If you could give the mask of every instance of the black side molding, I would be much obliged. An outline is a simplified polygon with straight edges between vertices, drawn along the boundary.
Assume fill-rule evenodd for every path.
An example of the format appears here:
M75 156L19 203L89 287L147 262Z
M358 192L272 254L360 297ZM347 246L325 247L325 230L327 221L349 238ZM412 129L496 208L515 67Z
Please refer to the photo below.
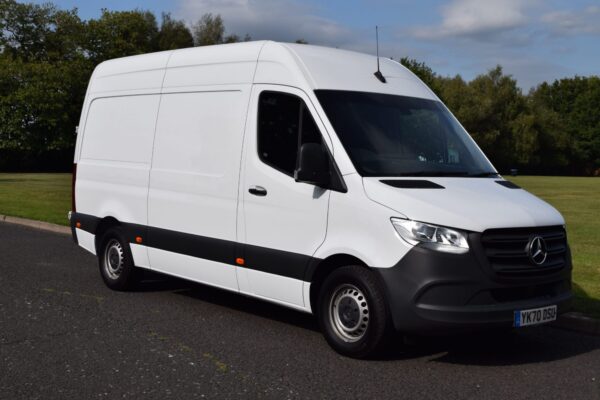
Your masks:
M444 187L436 183L426 180L379 180L383 183L397 188L412 189L444 189Z
M214 238L149 226L123 222L118 222L130 243L136 244L136 237L141 236L145 246L202 259L218 262L235 266L237 257L244 258L245 262L242 268L246 268L310 282L314 271L308 269L309 264L317 264L322 260L311 256L270 248L241 243L234 241ZM77 221L81 224L78 228L95 235L101 218L90 215L73 212L71 222L73 229Z
M504 180L496 180L495 182L500 185L506 187L510 189L521 189L521 187L517 185L510 181Z

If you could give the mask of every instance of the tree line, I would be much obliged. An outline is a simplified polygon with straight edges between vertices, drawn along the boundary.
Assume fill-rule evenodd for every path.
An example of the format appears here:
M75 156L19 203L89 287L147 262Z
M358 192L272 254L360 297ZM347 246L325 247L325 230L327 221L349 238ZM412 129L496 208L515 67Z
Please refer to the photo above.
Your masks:
M251 40L250 35L227 32L221 16L207 13L191 26L164 13L158 19L152 12L140 10L124 11L103 10L97 19L81 20L76 9L64 10L50 4L20 3L14 0L0 0L0 170L68 170L72 162L76 128L89 78L96 64L108 59L165 50ZM544 82L524 95L516 81L499 66L467 82L459 75L452 77L440 76L424 63L402 57L401 62L421 78L449 107L501 172L516 168L525 173L588 175L600 175L600 78L596 76L562 79L549 83Z
M451 110L498 169L505 173L515 167L523 172L539 174L600 175L600 76L566 78L557 80L551 83L544 82L524 94L513 77L503 73L502 67L498 66L468 82L459 75L452 77L439 76L423 63L403 57L400 62L410 69L426 83Z

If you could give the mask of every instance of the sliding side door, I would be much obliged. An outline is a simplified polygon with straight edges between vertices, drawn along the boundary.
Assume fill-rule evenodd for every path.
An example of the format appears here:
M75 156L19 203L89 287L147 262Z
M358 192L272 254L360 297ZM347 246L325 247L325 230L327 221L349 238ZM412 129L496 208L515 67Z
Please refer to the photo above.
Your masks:
M235 267L237 201L241 151L248 95L245 91L238 90L182 93L168 93L162 95L154 147L154 153L150 177L148 249L151 269L224 288L238 290Z

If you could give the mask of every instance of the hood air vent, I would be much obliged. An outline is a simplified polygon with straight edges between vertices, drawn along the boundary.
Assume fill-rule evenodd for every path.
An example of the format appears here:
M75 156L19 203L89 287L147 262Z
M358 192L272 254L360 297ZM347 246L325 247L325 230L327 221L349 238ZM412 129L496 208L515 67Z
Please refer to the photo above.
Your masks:
M495 182L500 185L511 189L521 189L521 187L517 185L512 182L504 180L496 180Z
M426 180L379 180L383 183L397 188L410 189L444 189L444 187L440 185L430 181Z

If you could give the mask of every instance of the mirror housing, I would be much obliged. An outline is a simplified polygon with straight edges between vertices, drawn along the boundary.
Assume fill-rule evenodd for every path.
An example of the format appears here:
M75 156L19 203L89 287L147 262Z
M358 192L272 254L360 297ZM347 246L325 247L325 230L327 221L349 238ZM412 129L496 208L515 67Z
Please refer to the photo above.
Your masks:
M294 177L296 182L301 182L315 185L321 187L327 187L330 182L330 167L329 158L327 153L321 144L313 143L305 143L301 145L298 157L298 162L296 170L294 172Z

